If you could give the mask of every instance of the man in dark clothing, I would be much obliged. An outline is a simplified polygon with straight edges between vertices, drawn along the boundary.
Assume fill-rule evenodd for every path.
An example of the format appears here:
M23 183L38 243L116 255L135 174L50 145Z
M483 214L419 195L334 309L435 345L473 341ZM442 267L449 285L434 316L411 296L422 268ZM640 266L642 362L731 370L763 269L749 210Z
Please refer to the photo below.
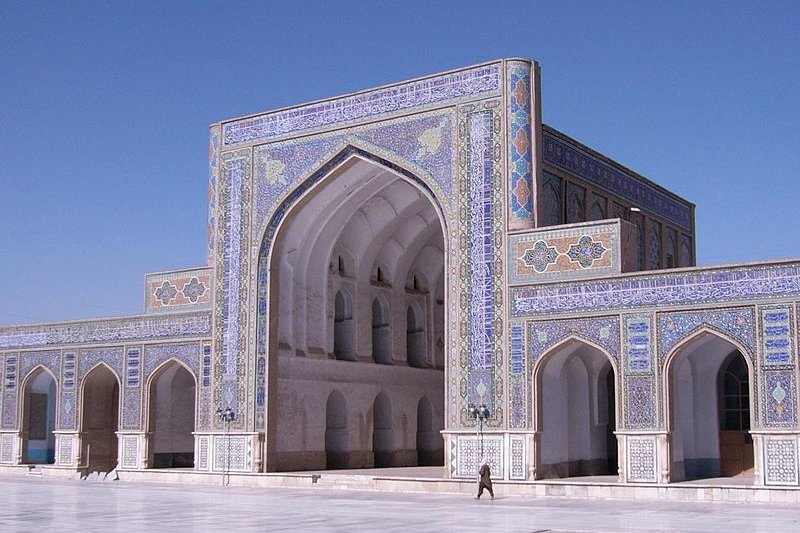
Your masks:
M494 495L492 487L491 475L490 468L487 464L483 464L479 471L479 486L477 495L475 499L480 499L484 489L488 491L492 500L494 499Z

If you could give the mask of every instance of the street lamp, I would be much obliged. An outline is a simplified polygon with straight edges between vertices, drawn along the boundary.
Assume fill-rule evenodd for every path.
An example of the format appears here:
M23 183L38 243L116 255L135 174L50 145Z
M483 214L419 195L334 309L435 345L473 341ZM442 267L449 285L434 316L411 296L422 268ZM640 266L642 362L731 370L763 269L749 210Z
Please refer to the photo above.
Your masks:
M476 430L480 445L480 452L481 462L484 458L483 433L483 425L490 415L490 409L484 404L477 407L471 404L468 409L470 416L476 420Z
M223 422L225 443L225 458L222 475L223 487L229 482L229 478L226 484L226 472L227 474L229 469L230 449L230 437L229 435L230 423L236 420L236 412L230 407L225 408L224 410L220 407L217 411L218 418Z

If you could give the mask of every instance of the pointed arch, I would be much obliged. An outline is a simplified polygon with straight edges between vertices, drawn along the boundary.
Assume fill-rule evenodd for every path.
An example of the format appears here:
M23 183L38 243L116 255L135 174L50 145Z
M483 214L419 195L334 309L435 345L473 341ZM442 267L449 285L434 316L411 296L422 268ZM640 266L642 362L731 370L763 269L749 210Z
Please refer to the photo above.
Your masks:
M145 407L149 443L147 465L152 468L185 468L194 466L194 438L193 433L196 427L198 382L195 373L187 364L175 357L170 357L159 364L148 376L145 389L146 393Z
M21 441L22 451L22 463L54 464L55 460L55 436L54 432L57 426L57 415L58 381L52 371L46 365L38 364L29 371L23 379L21 384L22 398L22 408L20 414Z
M387 394L383 390L375 396L373 403L373 417L372 424L373 428L372 441L372 447L374 458L374 467L381 467L394 466L395 462L395 448L392 412L392 403Z
M98 362L82 376L80 388L80 411L81 456L85 466L91 471L107 472L116 467L118 460L118 445L116 432L119 428L119 407L121 403L121 381L114 369L104 362Z
M409 366L417 368L423 368L427 367L427 361L426 324L425 313L416 302L412 302L407 305L406 312L406 358Z
M752 465L754 460L752 442L748 443L749 431L755 424L755 376L752 353L739 341L705 323L680 339L666 355L661 372L664 393L665 429L670 435L670 480L675 481L713 477L723 475L723 464L726 460L726 433L720 424L719 389L720 372L723 366L732 356L740 357L747 372L747 399L749 419L746 430L738 432L741 442L737 452L740 456L739 463Z
M348 290L342 287L335 293L333 309L333 355L338 360L354 361L357 359L355 351L354 340L354 321L353 300Z
M385 297L379 294L372 297L371 312L372 316L371 321L372 356L375 363L382 364L393 364L390 309Z
M662 378L666 380L670 368L677 357L694 343L706 335L715 337L730 344L741 353L745 360L752 380L755 375L754 357L750 349L738 340L731 336L708 324L704 324L699 327L689 332L676 342L664 358L664 362L662 366ZM751 387L755 384L751 382Z
M297 184L292 193L275 209L272 217L263 221L257 233L263 243L265 238L277 234L286 219L285 215L331 176L352 159L357 158L374 163L408 181L424 192L436 207L446 234L449 223L441 206L448 204L447 196L441 191L435 179L426 171L411 161L396 154L390 153L354 138L350 137L330 152L334 154L306 171L296 180Z
M540 433L537 455L537 478L566 477L617 473L618 455L615 433L618 417L619 380L617 363L606 348L577 334L571 334L551 345L536 362L532 370L534 413L533 428Z
M443 440L441 434L437 431L435 431L434 414L432 403L426 396L422 396L417 405L417 427L416 434L417 462L419 466L438 466L443 465Z
M98 371L99 368L102 367L112 373L118 384L123 383L120 376L115 369L114 369L107 363L103 361L99 361L94 364L91 368L82 374L81 383L80 388L82 393L86 381L92 373Z
M597 350L607 358L617 378L620 376L617 360L612 356L607 348L599 344L595 341L577 333L572 333L554 342L542 351L542 354L535 362L532 369L532 382L536 387L536 379L538 374L549 359L571 344L578 343L587 345ZM531 397L536 397L535 394Z
M344 468L348 466L349 456L347 404L344 395L336 388L327 397L325 412L325 441L326 469Z
M415 255L435 244L440 251L447 248L439 242L449 238L443 202L450 202L434 179L426 175L419 177L397 162L371 154L368 149L346 145L338 154L306 175L301 183L293 179L293 189L264 215L271 218L265 224L258 257L255 351L258 357L267 357L267 366L278 370L267 375L266 427L278 427L275 397L283 380L292 381L292 377L281 373L279 361L287 360L287 364L306 365L310 359L322 360L337 381L349 382L344 365L326 360L336 358L365 363L371 354L371 306L376 295L383 295L389 300L386 344L396 351L377 362L391 363L391 357L402 360L404 305L407 300L418 300L429 314L444 323L446 309L435 315L424 294L406 295L402 281L394 284L399 266L412 266ZM364 467L371 463L374 455L369 442L369 399L363 399L351 409L361 414L359 439L349 439L341 453L326 447L326 463ZM322 446L288 430L276 431L267 437L267 455L276 458L266 470L279 470L294 460L312 467L310 459L295 460L284 450L301 447L318 454ZM352 254L354 276L338 276L338 259L330 254L344 249ZM447 273L435 275L431 270L444 270L444 260L427 266L427 255L421 261L428 279L439 279ZM414 384L427 394L439 386L431 379ZM402 450L404 464L414 454L413 443ZM403 426L405 444L414 438L408 423ZM336 427L326 429L326 443L337 432ZM347 322L351 322L351 335L346 335ZM377 266L381 267L381 280L377 279ZM440 329L442 338L447 334L442 324ZM374 264L376 280L370 277Z

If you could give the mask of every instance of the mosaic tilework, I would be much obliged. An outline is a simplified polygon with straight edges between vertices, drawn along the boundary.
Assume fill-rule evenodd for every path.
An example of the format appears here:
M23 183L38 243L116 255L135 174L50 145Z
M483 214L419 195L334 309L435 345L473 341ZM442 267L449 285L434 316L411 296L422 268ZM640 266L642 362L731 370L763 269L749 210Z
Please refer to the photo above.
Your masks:
M404 111L421 110L436 105L453 104L480 96L497 95L501 86L501 63L495 63L410 82L403 84L266 114L229 123L223 125L223 141L226 146L244 143L265 142L293 134L308 133L335 126L340 127L380 116L384 117Z
M656 398L657 394L655 380L652 376L626 376L624 382L625 391L624 400L624 411L625 427L629 429L655 429L657 425Z
M126 352L125 386L129 388L139 388L141 385L141 374L142 350L140 346L135 348L128 348Z
M796 408L796 389L795 370L783 370L781 371L765 371L762 375L762 386L764 401L764 410L763 419L765 427L793 427L797 425Z
M793 328L793 309L790 305L777 307L761 308L759 313L760 323L762 366L769 367L794 364L794 347L793 340L795 336Z
M217 281L215 302L217 318L215 322L215 353L219 354L218 360L220 381L215 384L215 403L224 408L230 407L238 412L246 394L239 379L245 372L245 362L240 355L247 343L246 335L248 287L246 282L249 272L248 237L250 228L244 199L250 199L250 176L251 154L249 149L221 154L222 180L218 187L218 203L226 217L219 222L217 245L219 249L217 255L217 272L221 274ZM237 428L242 423L240 419L232 424Z
M264 231L264 226L269 216L298 183L307 178L349 146L357 147L385 158L399 157L408 171L420 176L430 176L437 198L451 198L453 185L453 139L455 118L452 109L431 113L353 129L348 131L322 135L310 139L292 140L255 147L254 152L255 170L255 216L252 226L255 232L254 239L260 239Z
M456 458L454 467L451 472L451 477L462 478L472 478L477 479L479 469L482 464L480 438L476 436L457 435L452 444L456 448L451 452ZM489 465L494 479L500 479L504 478L503 437L494 435L483 435L483 451L485 463Z
M255 418L255 426L256 430L264 430L266 422L266 362L266 357L262 355L257 358L256 363Z
M529 379L525 353L525 324L517 323L509 325L509 375L508 382L509 392L508 396L509 410L509 427L514 428L527 428L529 402L528 397L528 383Z
M213 381L213 366L212 347L210 342L203 342L202 348L201 375L200 386L198 389L198 405L196 414L198 430L206 430L211 429L212 425L211 419L212 413L216 410L212 407L213 397L213 391L212 387Z
M529 360L533 364L541 357L568 338L575 338L588 341L603 348L614 360L618 361L620 354L620 332L619 321L617 317L601 317L576 320L571 319L536 322L528 322L528 334Z
M6 357L0 353L0 427L2 427L2 421L3 405L6 394L5 389L5 373ZM8 354L11 355L13 358L13 354Z
M534 218L535 192L533 180L532 147L533 143L532 126L532 102L531 67L529 63L518 61L508 62L508 130L509 140L508 144L509 158L509 226L512 230L532 227Z
M144 351L144 346L137 346L135 347L127 347L126 352L123 399L122 414L122 428L125 430L137 430L141 429L142 387L143 379L142 372L142 363Z
M469 315L462 316L461 331L468 332L467 338L462 338L460 359L465 362L469 377L466 398L462 397L462 402L476 405L485 404L493 414L489 426L502 424L503 406L494 402L502 392L503 376L495 374L495 368L502 367L502 298L498 288L502 286L502 265L500 243L496 242L495 228L502 228L502 188L499 184L502 177L500 138L502 122L496 101L479 105L462 106L459 117L459 130L462 134L459 159L460 189L468 200L460 215L460 231L459 242L463 243L459 257L460 269L469 276L469 282L461 287L461 302L469 302ZM461 420L466 426L467 420Z
M153 345L145 346L144 381L148 382L152 373L166 361L173 359L185 364L196 379L199 371L200 361L201 347L200 343L187 343L185 344L175 344Z
M530 284L554 281L580 279L618 274L622 272L622 263L620 259L620 238L623 228L618 221L609 223L586 223L509 235L508 240L509 285Z
M250 471L252 463L252 451L251 440L248 436L230 435L216 435L213 437L214 447L214 471L243 472Z
M688 230L692 229L692 214L690 204L680 201L649 185L641 179L617 168L583 150L578 146L560 138L550 131L545 130L544 135L543 156L545 162L577 175L588 182L601 187L620 196L633 204L663 217Z
M513 480L525 480L527 477L527 470L525 458L525 437L513 435L510 438L510 467L509 478Z
M123 394L122 421L122 429L127 430L142 430L142 418L141 414L142 408L142 393L141 389L135 388L134 389L126 388Z
M202 471L209 470L209 445L210 437L206 436L201 436L197 438L198 453L197 456L197 468Z
M76 429L76 416L75 418L76 404L77 366L77 352L72 350L64 350L61 360L61 385L60 414L58 424L59 429Z
M627 451L626 456L628 464L626 470L628 482L648 482L653 483L657 482L655 441L653 439L631 438L627 438Z
M798 459L797 442L795 438L787 438L783 439L775 438L768 438L765 444L766 485L798 485Z
M206 311L196 313L183 313L179 315L149 316L139 316L114 319L21 326L0 327L0 349L11 348L28 348L55 345L120 342L142 340L154 340L168 338L211 336L211 315Z
M4 433L0 435L0 462L6 464L10 464L14 462L14 453L16 434Z
M16 428L17 383L18 357L18 353L9 353L5 356L4 364L2 414L2 428L8 428L12 429Z
M124 376L124 348L120 346L118 347L81 349L78 356L79 382L83 382L85 376L99 364L103 363L113 370L121 386L123 385L122 376Z
M651 315L635 315L624 317L624 340L625 368L627 373L632 374L650 373L653 367L652 362L653 319Z
M60 376L61 354L60 350L46 350L48 351L26 352L20 353L19 358L19 372L20 384L24 384L25 381L36 367L42 367L47 369L56 380L58 382L57 376Z
M208 233L207 258L207 264L212 267L214 263L216 228L217 206L216 190L218 178L218 170L221 126L217 125L210 126L209 153L209 175L208 198L209 203L208 212L208 220L207 229Z
M708 304L724 302L744 302L765 299L772 297L800 295L800 263L750 266L720 269L699 269L688 272L651 274L613 279L532 287L511 287L512 317L534 317L544 313L564 313L595 312L612 309L630 309L656 306L661 307L691 304Z
M755 352L755 318L753 308L749 308L709 311L698 311L679 313L669 313L659 314L658 319L659 350L658 355L661 364L673 348L696 332L704 328L716 331L742 344L749 353L743 353L744 356L752 361L752 356Z
M58 455L57 464L60 466L71 466L75 463L73 461L74 455L73 451L74 449L74 435L57 434L58 447Z
M122 468L131 469L135 469L139 467L139 440L137 436L126 435L121 437L122 442L121 445L122 452L121 463Z
M157 313L193 310L210 309L211 305L213 274L213 269L208 267L193 269L149 274L145 275L145 313Z

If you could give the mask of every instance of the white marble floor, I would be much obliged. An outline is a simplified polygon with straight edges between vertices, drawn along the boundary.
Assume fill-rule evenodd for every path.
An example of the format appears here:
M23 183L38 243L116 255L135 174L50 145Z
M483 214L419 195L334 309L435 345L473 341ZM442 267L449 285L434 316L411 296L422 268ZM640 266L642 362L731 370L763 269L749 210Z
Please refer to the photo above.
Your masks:
M185 485L166 485L117 482L87 482L34 478L0 477L0 531L5 532L162 532L180 533L199 532L293 531L390 532L472 532L583 533L594 532L613 533L788 532L800 531L800 513L796 507L748 504L653 502L542 499L498 496L494 501L483 499L478 502L467 496L387 493L313 489L301 490Z

